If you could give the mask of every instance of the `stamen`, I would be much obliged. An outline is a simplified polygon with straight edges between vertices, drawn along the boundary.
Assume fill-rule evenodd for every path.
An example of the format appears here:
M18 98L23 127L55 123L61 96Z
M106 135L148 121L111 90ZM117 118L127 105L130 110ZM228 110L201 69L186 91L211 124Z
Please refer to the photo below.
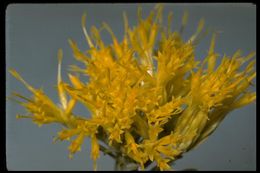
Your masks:
M86 13L84 13L82 17L82 21L81 21L84 34L87 42L90 48L94 47L92 42L88 34L85 25L86 27Z

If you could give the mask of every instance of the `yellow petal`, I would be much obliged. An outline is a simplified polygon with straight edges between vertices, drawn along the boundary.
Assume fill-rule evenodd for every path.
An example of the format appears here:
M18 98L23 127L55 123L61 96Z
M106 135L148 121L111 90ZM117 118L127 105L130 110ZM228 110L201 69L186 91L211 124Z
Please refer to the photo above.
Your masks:
M93 159L94 163L93 168L94 166L94 170L97 170L96 160L99 158L99 146L98 141L95 135L92 135L91 140L92 138L91 143L92 148L91 153L91 158Z
M13 76L24 84L31 92L35 92L35 89L31 86L18 74L16 70L12 69L9 70L9 71Z
M246 105L252 102L256 99L256 94L255 92L253 93L247 93L243 95L230 106L232 109L235 109Z
M90 58L88 58L85 54L81 52L77 45L73 40L69 39L68 40L68 41L73 52L74 57L79 61L84 62L82 63L88 64L92 62L90 62Z
M80 133L74 141L73 140L71 144L68 148L69 150L71 155L75 153L76 152L81 150L81 146L84 140L84 138L85 136L83 132L81 133Z
M209 51L208 56L209 56L208 59L208 73L209 73L213 72L216 62L217 55L214 53L215 42L216 38L216 33L214 33L212 37L212 38Z
M75 89L79 89L83 88L84 84L82 83L78 77L71 74L68 74L69 78L71 82L75 88Z

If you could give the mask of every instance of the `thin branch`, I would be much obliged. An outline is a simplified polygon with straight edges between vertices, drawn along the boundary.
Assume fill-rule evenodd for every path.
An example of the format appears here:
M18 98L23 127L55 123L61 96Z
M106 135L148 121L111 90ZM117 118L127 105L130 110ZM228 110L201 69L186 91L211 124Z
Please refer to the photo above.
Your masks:
M116 159L116 157L113 152L109 150L105 147L103 145L99 144L100 146L100 150L105 154L107 154L113 158Z

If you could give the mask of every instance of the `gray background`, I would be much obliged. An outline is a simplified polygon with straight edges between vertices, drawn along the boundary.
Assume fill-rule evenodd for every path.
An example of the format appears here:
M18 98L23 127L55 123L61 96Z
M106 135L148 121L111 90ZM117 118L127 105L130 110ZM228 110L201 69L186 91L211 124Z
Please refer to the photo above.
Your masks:
M58 99L56 91L53 87L56 83L57 69L57 60L56 55L59 48L63 48L64 54L62 67L63 79L68 82L66 71L69 64L78 64L72 56L72 52L66 39L71 38L76 41L82 50L88 49L81 27L81 17L83 12L87 12L87 28L93 25L98 26L104 21L110 25L117 37L121 39L124 31L123 24L122 12L127 11L130 26L136 24L137 4L37 4L10 4L6 10L6 44L7 48L6 55L6 69L14 68L34 87L43 87L44 91L57 103ZM72 161L68 157L68 141L52 144L52 139L60 128L57 124L49 125L39 128L28 119L16 120L14 116L18 113L25 113L24 109L16 103L7 101L6 112L6 131L7 135L6 146L7 166L9 170L92 170L92 163L90 156L90 143L87 139L82 148L82 152L77 153ZM177 161L174 168L178 170L188 168L195 168L199 170L256 170L256 105L252 104L231 113L211 136L202 144L190 152L185 154L183 158ZM243 55L247 55L251 50L256 50L256 6L252 4L165 4L164 11L164 20L170 10L174 12L173 28L178 30L184 10L188 10L189 18L184 37L186 41L196 29L200 18L205 17L206 26L223 32L217 39L216 51L222 54L232 55L238 49L243 49ZM16 91L27 96L31 95L21 83L15 79L7 72L6 77L7 95L10 95L11 91ZM107 156L102 155L98 161L98 170L113 170L114 161ZM201 59L206 56L210 41L210 34L199 45L196 52L196 58ZM142 4L144 17L153 8L154 4ZM89 115L83 106L77 104L76 113ZM111 38L107 32L103 32L102 36L106 43L111 43Z

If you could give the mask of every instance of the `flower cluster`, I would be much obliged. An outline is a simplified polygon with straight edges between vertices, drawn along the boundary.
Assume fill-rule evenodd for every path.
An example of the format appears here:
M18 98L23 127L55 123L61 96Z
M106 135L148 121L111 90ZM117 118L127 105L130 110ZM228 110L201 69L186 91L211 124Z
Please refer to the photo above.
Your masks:
M90 36L85 26L85 14L82 18L82 27L89 49L83 51L79 49L75 41L69 38L69 43L72 49L75 59L83 63L85 68L72 65L69 74L70 83L63 81L61 75L62 50L58 51L58 65L57 88L61 104L55 104L41 89L37 89L31 86L14 70L10 70L11 74L23 83L33 94L32 98L27 98L17 93L13 94L25 101L19 103L26 108L29 114L16 116L20 118L31 118L33 122L39 125L57 123L64 125L54 140L69 140L73 137L69 146L70 156L80 150L85 138L90 137L92 146L91 157L94 161L100 157L100 150L116 159L120 168L124 167L124 162L133 163L143 170L154 161L160 170L171 170L170 163L178 158L184 153L195 147L210 135L229 112L252 102L256 99L256 93L247 90L256 74L254 70L254 52L244 57L237 51L231 57L224 55L220 64L216 66L216 61L219 56L214 50L217 33L213 34L207 57L201 62L195 60L194 50L197 43L203 35L204 20L200 20L197 31L188 41L184 41L181 36L183 29L187 22L187 14L184 15L180 31L171 31L172 12L168 15L168 26L162 26L162 6L157 5L146 19L142 18L140 8L138 12L138 24L134 27L129 27L127 17L124 13L124 22L125 32L122 42L118 40L109 26L105 22L99 29L92 25ZM74 114L73 109L77 103L83 104L91 113L91 118L82 117ZM112 37L111 45L105 45L100 35L100 30L106 30ZM89 79L87 83L80 80L80 75L87 75ZM242 70L241 65L247 62L247 66ZM96 169L96 162L93 168Z

